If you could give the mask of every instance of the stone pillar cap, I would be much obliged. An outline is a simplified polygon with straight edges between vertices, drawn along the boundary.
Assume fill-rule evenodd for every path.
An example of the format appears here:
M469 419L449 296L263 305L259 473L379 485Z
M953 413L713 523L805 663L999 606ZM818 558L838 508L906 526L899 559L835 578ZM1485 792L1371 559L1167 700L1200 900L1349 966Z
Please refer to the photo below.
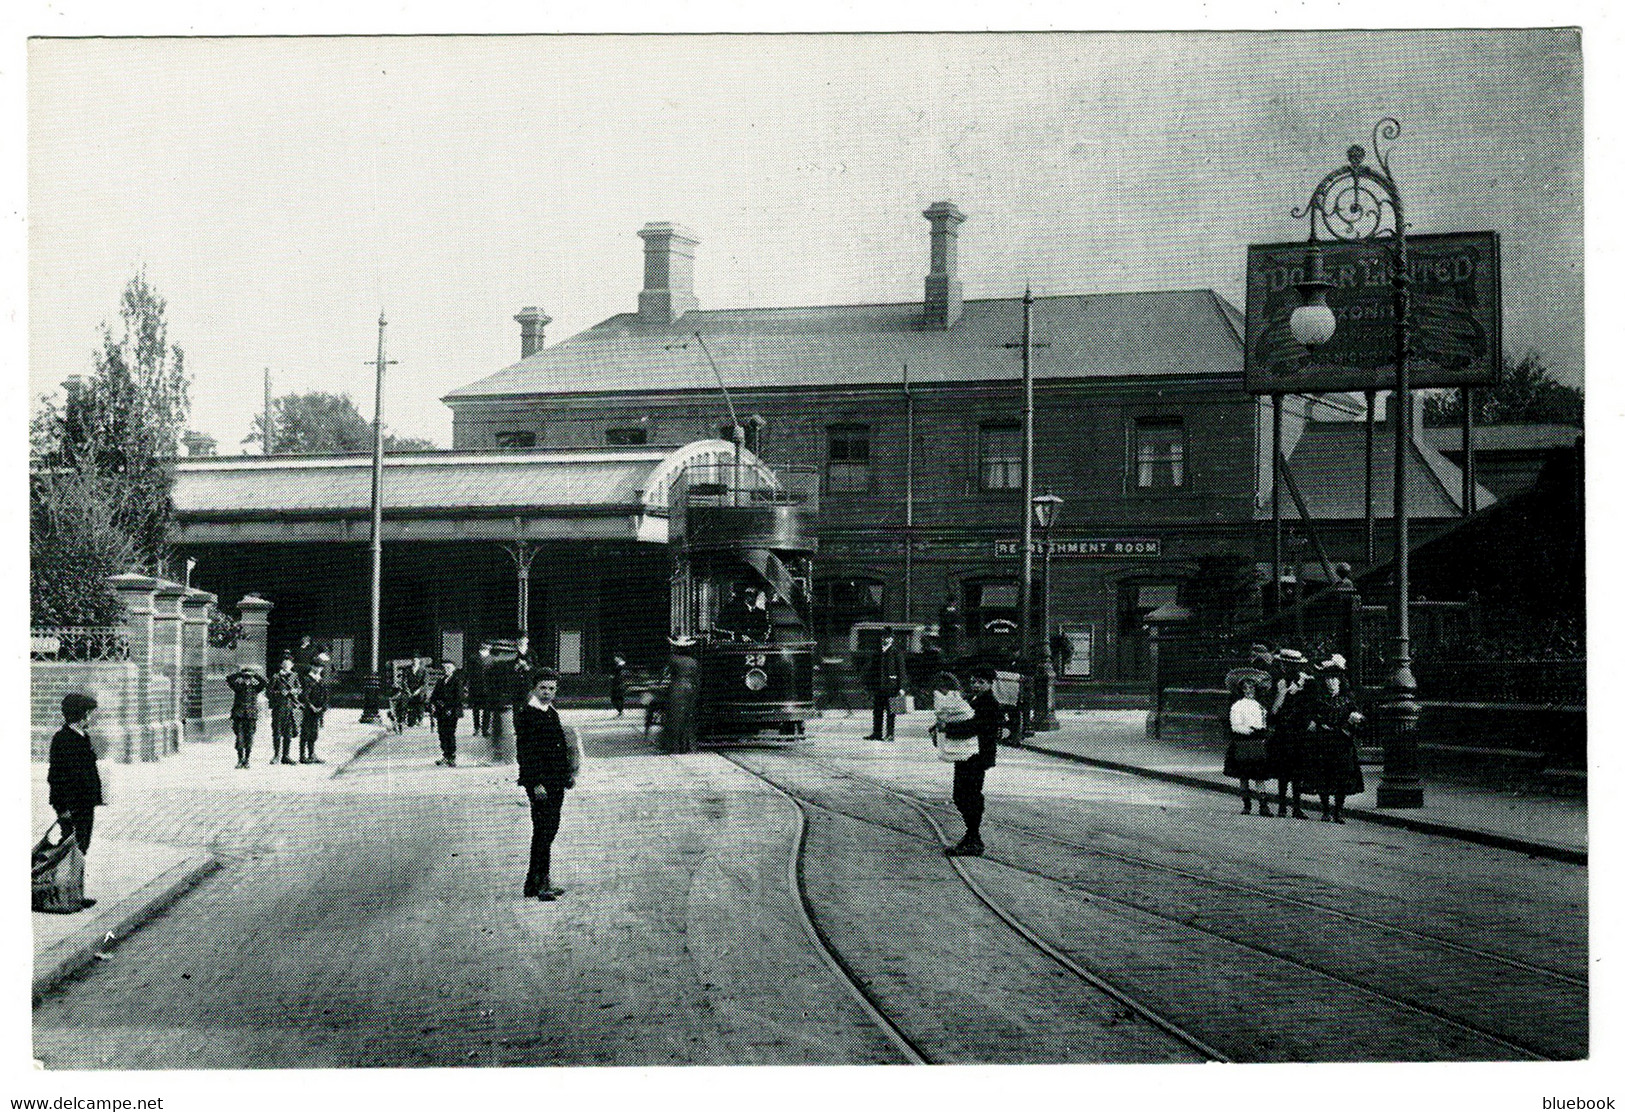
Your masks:
M697 244L698 240L694 232L685 226L667 221L657 221L646 224L637 234L646 239L656 236L668 235L674 238Z
M269 610L276 604L253 593L243 596L238 605L238 609L262 610Z
M155 593L165 597L173 597L184 596L188 590L183 584L165 579L157 579L155 583Z
M115 590L134 591L151 591L157 586L159 581L155 578L135 573L124 573L109 577L108 582Z
M214 603L218 601L218 595L199 588L186 588L185 595L185 601L192 603Z

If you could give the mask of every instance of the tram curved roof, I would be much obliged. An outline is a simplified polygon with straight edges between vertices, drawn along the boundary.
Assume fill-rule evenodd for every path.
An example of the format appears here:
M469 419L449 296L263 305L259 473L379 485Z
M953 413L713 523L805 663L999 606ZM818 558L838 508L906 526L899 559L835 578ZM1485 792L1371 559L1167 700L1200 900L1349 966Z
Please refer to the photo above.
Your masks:
M745 388L846 386L897 382L904 362L915 384L1017 379L1022 371L1019 349L1000 350L1021 341L1023 314L1021 298L964 301L962 316L948 329L924 328L921 303L764 309L691 310L671 324L653 324L634 313L620 314L443 397L445 402L537 394L647 392L653 390L715 390L715 378L703 351L682 346L700 332L729 385ZM1114 293L1034 298L1033 339L1042 346L1033 366L1038 379L1242 373L1241 314L1214 291L1198 290L1144 293Z

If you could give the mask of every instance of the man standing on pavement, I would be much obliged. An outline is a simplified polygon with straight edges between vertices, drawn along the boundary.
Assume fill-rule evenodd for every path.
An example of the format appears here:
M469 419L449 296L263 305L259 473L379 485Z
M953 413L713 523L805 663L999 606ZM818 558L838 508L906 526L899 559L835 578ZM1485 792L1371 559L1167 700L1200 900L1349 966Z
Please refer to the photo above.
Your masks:
M94 697L76 692L63 697L61 708L64 724L52 738L48 765L49 803L56 810L62 836L75 835L80 851L88 854L94 822L94 808L104 804L103 789L97 766L97 754L88 737L87 728L89 716L98 707Z
M895 713L892 703L893 698L903 694L909 684L903 649L896 643L894 631L887 627L883 633L879 648L866 671L866 682L873 699L873 730L866 740L892 740L895 730Z
M978 666L970 675L971 704L978 742L978 753L954 764L953 798L965 824L965 834L956 845L946 850L948 856L979 856L984 850L979 829L985 806L983 791L986 770L995 765L997 744L1003 716L1000 705L992 691L997 672L988 666Z
M231 722L235 737L238 769L247 769L256 732L259 710L258 697L268 686L266 678L257 670L247 665L225 679L233 694L233 704L231 714Z
M557 834L565 791L573 787L580 763L579 743L573 730L563 724L553 703L558 688L558 674L550 668L537 669L533 686L524 703L515 709L516 754L519 768L518 783L528 792L533 828L528 867L523 889L525 897L549 901L556 900L564 891L553 884L550 873L552 841Z
M298 713L303 693L303 685L294 667L292 653L284 653L279 670L271 679L268 688L268 696L272 717L273 755L270 764L295 764L289 755L289 747L299 728Z
M430 697L430 707L437 729L443 756L436 764L446 767L456 767L456 732L463 713L466 689L463 675L458 672L456 663L448 659L442 662L443 675Z
M321 726L328 706L329 694L324 677L325 666L328 660L327 654L321 652L316 659L304 684L301 699L302 718L300 732L300 764L318 764L326 762L316 756L316 747Z

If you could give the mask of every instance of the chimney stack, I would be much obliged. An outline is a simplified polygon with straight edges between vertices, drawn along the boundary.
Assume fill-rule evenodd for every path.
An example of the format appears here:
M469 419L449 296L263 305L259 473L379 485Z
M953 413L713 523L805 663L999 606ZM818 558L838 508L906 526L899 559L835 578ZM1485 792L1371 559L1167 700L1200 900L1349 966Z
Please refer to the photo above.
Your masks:
M687 228L667 222L654 222L646 225L638 234L644 241L644 287L639 296L639 316L650 323L670 324L698 305L693 289L694 251L698 241Z
M527 358L543 349L545 340L544 333L545 327L552 319L537 307L525 307L514 319L521 325L521 359Z
M948 329L959 318L962 307L962 286L957 276L957 249L958 225L967 218L951 201L941 201L930 206L923 214L931 223L930 271L925 280L925 327L929 329Z

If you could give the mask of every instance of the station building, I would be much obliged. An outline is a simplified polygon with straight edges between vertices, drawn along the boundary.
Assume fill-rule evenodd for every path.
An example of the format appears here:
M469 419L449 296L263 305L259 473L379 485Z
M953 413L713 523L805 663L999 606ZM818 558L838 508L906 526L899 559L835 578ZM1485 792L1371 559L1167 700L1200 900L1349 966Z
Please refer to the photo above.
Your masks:
M452 450L390 457L385 486L383 654L461 652L527 624L538 649L566 672L595 673L615 650L653 665L664 654L669 566L659 484L687 459L723 452L736 418L761 462L817 476L820 542L813 575L816 629L827 654L844 652L849 629L863 621L931 623L951 595L970 631L1017 618L1022 526L1022 298L965 299L956 266L963 213L946 201L927 208L929 264L921 300L896 304L717 310L699 308L692 286L699 240L681 226L657 222L643 228L644 278L636 308L548 347L542 310L518 313L520 360L443 398L454 414ZM1142 692L1147 672L1144 614L1172 600L1205 553L1269 560L1270 402L1244 393L1242 314L1213 290L1033 297L1031 313L1036 489L1065 499L1048 539L1051 621L1075 649L1060 688L1063 704L1100 703ZM272 457L184 461L176 485L176 547L199 560L197 583L228 598L253 588L273 599L273 644L306 630L363 660L367 634L369 460ZM1283 408L1284 443L1342 561L1363 563L1363 529L1352 529L1347 482L1364 462L1324 448L1363 433L1362 410L1339 399L1294 399ZM1461 471L1419 438L1410 457L1419 538L1461 514ZM1392 436L1379 433L1376 474L1392 488ZM1034 602L1044 596L1041 560L1035 560Z

